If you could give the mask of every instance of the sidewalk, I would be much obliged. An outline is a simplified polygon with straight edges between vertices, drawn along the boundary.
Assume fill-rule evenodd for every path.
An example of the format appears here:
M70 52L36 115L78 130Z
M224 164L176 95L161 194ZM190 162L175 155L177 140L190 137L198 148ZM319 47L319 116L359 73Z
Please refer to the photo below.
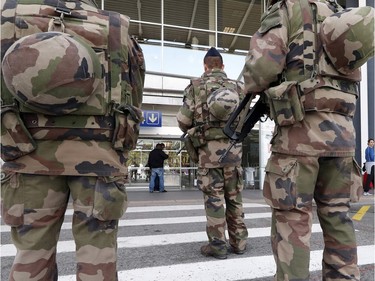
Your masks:
M175 205L179 204L183 205L194 204L203 204L203 199L202 192L197 189L198 188L181 190L176 188L165 188L169 191L165 193L154 192L149 194L147 185L142 187L132 188L127 191L128 195L129 205L133 207L138 206L142 206ZM262 190L256 189L245 189L242 194L244 203L253 203L266 204L263 198ZM351 203L351 211L355 211L366 205L372 205L371 211L374 212L374 205L375 199L373 194L374 190L370 190L372 195L368 196L362 196L358 203Z

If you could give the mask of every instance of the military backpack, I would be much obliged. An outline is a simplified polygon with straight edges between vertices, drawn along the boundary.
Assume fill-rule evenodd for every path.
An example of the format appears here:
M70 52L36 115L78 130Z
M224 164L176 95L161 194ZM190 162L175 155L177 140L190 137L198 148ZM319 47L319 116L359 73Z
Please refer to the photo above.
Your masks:
M187 132L191 138L194 146L199 147L203 145L208 141L213 140L217 140L227 138L222 130L224 127L231 114L235 111L243 97L241 90L241 82L218 76L212 76L205 79L198 79L199 87L198 86L199 92L195 97L196 111L194 121L194 126ZM191 83L195 85L194 79Z
M2 138L1 145L2 159L6 161L12 160L29 153L35 149L35 140L65 140L63 139L110 141L114 149L124 151L134 149L139 133L139 127L142 117L141 108L145 70L143 53L137 42L128 35L129 18L119 13L101 10L87 1L35 0L6 0L1 3L2 20L1 29L1 59L2 63L1 80L1 100ZM45 123L45 116L53 117L53 122Z

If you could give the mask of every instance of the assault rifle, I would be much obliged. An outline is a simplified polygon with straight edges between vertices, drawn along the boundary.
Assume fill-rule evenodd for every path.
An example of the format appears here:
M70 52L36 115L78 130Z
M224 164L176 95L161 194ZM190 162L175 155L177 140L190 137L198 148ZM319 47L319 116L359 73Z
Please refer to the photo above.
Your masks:
M250 104L254 96L249 94L248 93L241 102L237 108L231 115L224 128L223 129L224 134L230 139L230 146L223 155L219 158L219 162L223 161L222 160L232 148L236 144L242 142L250 132L258 121L262 121L263 116L267 117L269 114L269 109L267 104L262 95L252 108L250 110ZM240 119L238 123L238 116L240 116Z

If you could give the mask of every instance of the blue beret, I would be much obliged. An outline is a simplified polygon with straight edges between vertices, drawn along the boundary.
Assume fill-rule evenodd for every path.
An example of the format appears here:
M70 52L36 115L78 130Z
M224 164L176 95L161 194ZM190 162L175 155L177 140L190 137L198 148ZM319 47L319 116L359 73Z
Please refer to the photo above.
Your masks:
M208 57L220 57L220 58L222 62L222 57L220 53L218 52L216 48L212 47L211 47L206 54L204 58L204 60Z

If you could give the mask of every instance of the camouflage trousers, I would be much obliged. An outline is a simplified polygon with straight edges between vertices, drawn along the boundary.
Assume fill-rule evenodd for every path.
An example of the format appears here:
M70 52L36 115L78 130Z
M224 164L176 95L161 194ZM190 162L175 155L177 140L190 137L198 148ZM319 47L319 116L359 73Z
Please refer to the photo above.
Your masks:
M203 192L206 216L207 220L206 231L212 249L218 254L227 254L227 246L225 233L226 227L228 228L229 244L236 249L243 250L246 248L248 233L244 220L241 191L243 190L242 175L242 167L226 167L222 168L198 168L198 188Z
M360 174L359 167L352 157L343 157L339 158L329 157L318 157L292 156L273 153L267 163L263 192L265 200L272 208L271 242L277 268L275 281L309 280L310 243L313 213L313 200L315 201L317 216L323 231L324 247L322 266L322 280L359 280L359 269L357 265L357 250L355 232L351 218L349 217L350 199L352 188L361 189L360 184L353 186L354 182L360 183ZM359 179L353 182L353 178Z
M125 211L127 204L127 197L123 179L118 177L49 176L41 175L22 174L10 172L2 172L1 205L3 219L5 223L11 226L11 238L18 251L14 260L9 277L9 281L26 281L30 280L51 281L58 279L58 274L56 260L56 248L66 209L71 195L74 211L72 222L72 230L76 246L76 257L77 265L76 280L105 281L112 281L117 280L117 243L118 221Z

